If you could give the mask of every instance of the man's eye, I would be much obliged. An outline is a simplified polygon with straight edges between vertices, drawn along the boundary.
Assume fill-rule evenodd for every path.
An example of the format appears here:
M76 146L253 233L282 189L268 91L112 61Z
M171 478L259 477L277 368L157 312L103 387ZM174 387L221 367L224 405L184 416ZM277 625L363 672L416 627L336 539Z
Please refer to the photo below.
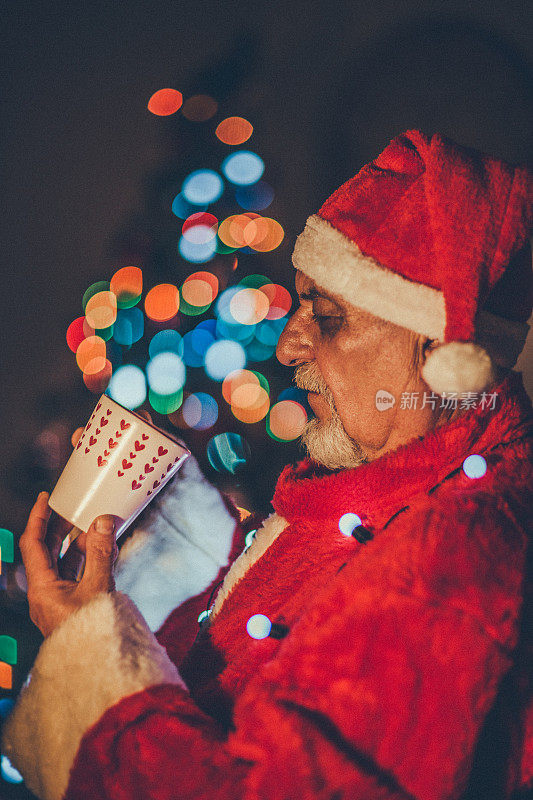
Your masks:
M342 317L333 315L320 315L313 312L313 319L318 325L322 333L332 334L339 330L342 324Z

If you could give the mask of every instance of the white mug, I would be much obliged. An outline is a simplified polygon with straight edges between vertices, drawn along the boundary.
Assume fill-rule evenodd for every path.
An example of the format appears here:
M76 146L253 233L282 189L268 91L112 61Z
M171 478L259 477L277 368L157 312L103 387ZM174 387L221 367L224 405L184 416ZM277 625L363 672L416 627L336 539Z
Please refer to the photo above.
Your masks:
M49 506L74 526L69 537L70 544L80 532L87 530L98 515L109 514L115 517L115 529L117 539L175 474L191 453L167 434L104 394L99 400L49 499Z

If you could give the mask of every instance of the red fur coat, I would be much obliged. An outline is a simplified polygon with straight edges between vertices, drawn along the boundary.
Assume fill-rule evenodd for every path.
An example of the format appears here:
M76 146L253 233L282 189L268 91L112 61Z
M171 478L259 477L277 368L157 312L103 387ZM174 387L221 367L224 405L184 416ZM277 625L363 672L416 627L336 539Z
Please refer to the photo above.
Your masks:
M533 411L518 374L512 374L498 388L496 410L470 409L460 419L357 469L319 475L308 461L281 473L273 501L276 514L269 518L242 556L242 532L236 531L228 565L222 565L203 590L180 604L154 635L133 602L123 593L102 594L63 623L42 645L28 685L22 692L5 732L4 750L38 797L73 800L161 800L203 798L214 800L373 800L506 798L533 783L533 714L530 706L532 657L528 534L531 530ZM271 636L257 641L247 634L247 619L260 612L275 624ZM358 514L368 535L350 537L339 531L338 520L346 512ZM484 477L468 478L461 467L469 454L482 454L488 466ZM207 624L199 628L196 618L226 573Z

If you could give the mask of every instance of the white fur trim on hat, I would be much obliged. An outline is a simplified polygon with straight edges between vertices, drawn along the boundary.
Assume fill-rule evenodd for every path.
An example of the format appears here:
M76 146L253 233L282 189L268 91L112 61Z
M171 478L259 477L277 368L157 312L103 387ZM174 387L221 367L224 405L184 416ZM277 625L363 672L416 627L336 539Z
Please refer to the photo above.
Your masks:
M422 378L433 391L440 395L452 393L480 392L488 388L494 378L492 361L486 351L478 345L470 342L451 342L437 346L427 357L422 369Z
M42 800L60 800L67 789L69 774L82 738L89 728L97 722L105 711L123 698L156 684L172 683L181 691L186 688L176 668L148 628L139 611L125 595L115 592L100 594L67 618L42 644L27 684L23 689L3 731L2 751L22 774L29 789Z
M372 257L364 255L355 243L317 214L308 218L304 231L297 238L293 255L294 266L326 290L339 295L352 304L380 318L428 337L445 342L446 312L444 296L441 291L405 278L380 264ZM476 318L476 339L490 355L495 364L508 368L513 367L524 345L530 327L525 323L510 321L480 309Z

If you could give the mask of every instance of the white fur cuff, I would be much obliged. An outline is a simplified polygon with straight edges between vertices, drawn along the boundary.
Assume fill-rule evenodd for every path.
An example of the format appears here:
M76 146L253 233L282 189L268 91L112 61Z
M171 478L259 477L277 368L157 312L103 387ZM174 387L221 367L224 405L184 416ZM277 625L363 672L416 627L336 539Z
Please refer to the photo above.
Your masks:
M27 684L22 691L4 729L2 750L23 776L30 790L44 800L60 800L67 788L69 773L83 736L105 711L123 698L156 684L171 683L186 689L176 669L149 629L135 605L123 593L101 593L84 607L75 612L43 642Z

